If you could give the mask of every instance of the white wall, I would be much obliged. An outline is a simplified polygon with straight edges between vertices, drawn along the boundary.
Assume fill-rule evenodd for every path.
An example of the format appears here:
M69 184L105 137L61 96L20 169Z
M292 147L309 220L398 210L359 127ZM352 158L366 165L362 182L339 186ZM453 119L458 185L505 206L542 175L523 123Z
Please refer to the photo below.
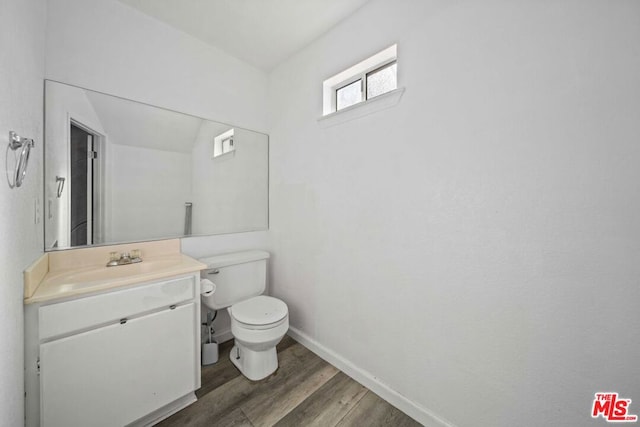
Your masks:
M24 423L23 332L23 303L22 271L41 254L43 245L42 222L34 224L34 209L35 199L42 200L42 149L43 121L42 116L43 94L45 5L44 0L2 0L0 7L0 83L0 146L2 157L0 164L5 165L5 151L10 129L35 140L26 178L21 188L10 190L3 172L0 184L0 426L18 426ZM10 165L14 158L10 151Z
M273 71L270 77L271 205L272 284L275 294L289 303L292 326L324 348L342 357L422 408L421 420L427 423L426 409L460 426L603 425L589 416L594 392L615 391L634 400L631 413L640 414L640 314L637 305L640 300L640 80L640 3L633 1L558 1L552 2L375 0ZM316 120L322 113L322 80L397 41L400 85L407 87L402 101L393 108L323 130Z
M46 70L47 78L210 119L258 130L266 130L266 105L267 77L263 72L229 55L115 0L49 0L47 19Z
M184 234L185 212L185 202L191 201L192 190L191 175L192 158L189 153L159 150L113 143L109 145L108 168L107 176L110 198L107 208L109 221L106 233L106 240L110 242L118 242L155 239L159 236L178 237Z

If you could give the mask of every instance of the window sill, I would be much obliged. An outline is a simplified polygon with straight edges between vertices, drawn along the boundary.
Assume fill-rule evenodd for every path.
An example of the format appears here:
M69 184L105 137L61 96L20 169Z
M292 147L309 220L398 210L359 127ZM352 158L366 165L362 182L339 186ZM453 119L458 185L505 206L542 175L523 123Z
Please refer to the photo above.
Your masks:
M405 90L404 86L376 97L356 104L338 111L325 115L317 119L320 126L326 128L362 117L384 109L390 108L398 104Z

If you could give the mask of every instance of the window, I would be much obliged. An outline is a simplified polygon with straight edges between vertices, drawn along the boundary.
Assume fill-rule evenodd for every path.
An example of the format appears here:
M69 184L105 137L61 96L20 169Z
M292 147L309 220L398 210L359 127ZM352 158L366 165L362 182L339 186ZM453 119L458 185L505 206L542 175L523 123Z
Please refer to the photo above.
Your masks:
M397 65L395 61L385 65L367 74L366 79L366 87L367 99L370 99L374 97L388 92L397 88Z
M339 73L323 82L323 115L327 115L397 89L397 79L396 44Z
M340 88L336 89L336 110L342 109L362 101L362 79L358 79L358 80Z
M223 133L214 138L214 147L213 145L214 152L213 156L214 158L233 151L235 150L234 139L234 129L230 129L229 131Z

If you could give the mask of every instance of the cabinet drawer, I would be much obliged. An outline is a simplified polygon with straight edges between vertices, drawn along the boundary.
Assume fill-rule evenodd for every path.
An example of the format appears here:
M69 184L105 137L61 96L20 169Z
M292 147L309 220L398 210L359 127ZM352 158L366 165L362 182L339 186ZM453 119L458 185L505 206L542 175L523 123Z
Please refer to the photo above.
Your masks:
M168 306L195 298L196 294L196 285L195 276L184 277L148 284L60 303L43 306L39 308L39 336L41 340L90 328L94 326L112 322L133 315Z

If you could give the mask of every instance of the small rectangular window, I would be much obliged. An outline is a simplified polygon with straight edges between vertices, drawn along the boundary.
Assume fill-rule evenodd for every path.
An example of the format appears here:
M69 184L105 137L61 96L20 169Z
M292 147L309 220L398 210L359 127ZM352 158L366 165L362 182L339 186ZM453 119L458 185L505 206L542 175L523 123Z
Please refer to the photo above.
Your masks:
M234 128L219 135L214 138L213 151L213 158L218 157L224 154L232 152L235 150L234 139Z
M397 44L390 47L331 77L323 82L323 115L327 115L392 91L398 88L397 73Z
M234 148L233 139L233 135L229 137L222 140L222 153L226 153L233 150Z

